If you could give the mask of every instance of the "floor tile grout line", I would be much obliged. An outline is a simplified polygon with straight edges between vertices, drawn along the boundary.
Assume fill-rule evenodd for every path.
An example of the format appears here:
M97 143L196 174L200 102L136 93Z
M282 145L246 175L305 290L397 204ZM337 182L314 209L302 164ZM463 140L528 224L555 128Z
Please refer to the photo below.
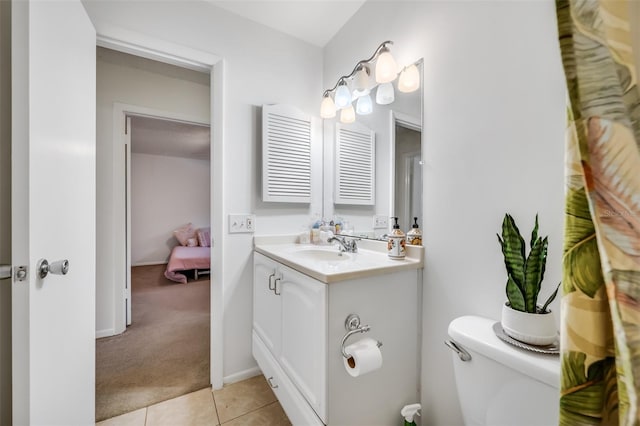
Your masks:
M216 425L220 425L221 423L217 407L217 402L216 404L215 398L213 386L211 388L211 395L213 402L214 406L214 410L216 414Z
M221 426L231 421L242 417L252 413L266 407L276 403L279 402L276 397L276 399L275 400L259 407L251 410L241 415L232 418L225 421L224 423L220 422Z

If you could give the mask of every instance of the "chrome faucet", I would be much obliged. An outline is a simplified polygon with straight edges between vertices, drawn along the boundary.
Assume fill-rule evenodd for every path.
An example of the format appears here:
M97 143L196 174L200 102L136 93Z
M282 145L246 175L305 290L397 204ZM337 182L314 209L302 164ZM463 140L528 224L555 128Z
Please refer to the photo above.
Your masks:
M330 243L336 240L340 244L339 248L340 252L357 253L357 245L355 239L350 239L348 242L345 236L341 238L337 236L333 236L328 238L327 242Z

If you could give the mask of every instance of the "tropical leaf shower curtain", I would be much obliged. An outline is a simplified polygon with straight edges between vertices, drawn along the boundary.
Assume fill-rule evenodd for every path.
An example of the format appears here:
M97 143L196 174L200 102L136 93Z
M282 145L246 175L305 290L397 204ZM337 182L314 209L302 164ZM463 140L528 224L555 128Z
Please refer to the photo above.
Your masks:
M568 122L565 161L565 228L563 270L563 296L561 302L561 372L560 425L618 424L625 425L640 424L640 275L640 100L630 32L629 2L625 0L556 0L559 38L569 95Z

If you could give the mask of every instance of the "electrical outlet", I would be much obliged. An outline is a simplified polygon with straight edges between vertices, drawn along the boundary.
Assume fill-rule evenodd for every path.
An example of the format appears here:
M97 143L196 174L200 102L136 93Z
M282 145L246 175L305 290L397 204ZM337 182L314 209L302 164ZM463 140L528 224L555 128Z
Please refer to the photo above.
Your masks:
M255 230L255 215L251 214L229 214L229 233L253 233Z
M389 221L388 223L389 218L387 216L379 215L374 215L373 220L373 228L375 229L379 229L383 228L387 229L389 225L388 226Z

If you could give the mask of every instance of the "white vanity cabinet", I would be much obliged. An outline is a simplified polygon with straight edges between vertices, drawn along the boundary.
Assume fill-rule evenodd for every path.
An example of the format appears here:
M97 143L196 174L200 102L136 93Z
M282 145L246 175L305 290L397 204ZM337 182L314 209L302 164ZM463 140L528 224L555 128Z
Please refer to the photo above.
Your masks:
M285 380L289 380L322 421L326 423L326 347L327 286L320 282L258 253L254 253L254 310L253 324L254 334L261 338L257 346L254 338L253 352L259 363L276 364L268 366L267 370L281 369L284 374L271 373L267 378L276 395ZM268 354L260 353L256 356L256 352L263 352L267 348ZM265 372L265 366L259 365ZM304 424L310 424L305 419Z
M321 248L282 243L255 245L254 264L253 355L293 425L368 426L402 424L400 410L405 405L419 402L420 350L421 260L392 261L382 252L362 249L356 254L344 254L344 259L336 260L328 254L337 254L337 247ZM364 325L370 326L367 332L354 334L345 340L345 346L367 337L381 342L382 367L354 378L348 371L342 353L342 343L346 336L345 319L356 313ZM311 256L323 254L332 261L304 261ZM295 254L305 250L312 250L305 257ZM413 259L421 259L421 252Z

